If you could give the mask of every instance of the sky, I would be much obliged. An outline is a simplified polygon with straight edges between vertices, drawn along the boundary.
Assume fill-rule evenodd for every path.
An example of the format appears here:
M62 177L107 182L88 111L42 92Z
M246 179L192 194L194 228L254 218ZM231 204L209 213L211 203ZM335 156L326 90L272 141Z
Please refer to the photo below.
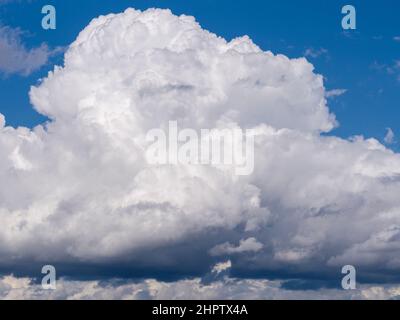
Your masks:
M400 297L400 161L397 120L400 97L400 4L396 1L351 1L357 12L357 29L344 31L341 25L343 1L278 1L172 1L84 0L74 5L69 1L51 1L57 12L56 30L43 30L41 9L48 1L0 0L0 221L0 298L53 298L57 299L124 298L192 298L387 299ZM242 128L252 131L246 135L254 138L254 170L247 176L236 176L231 166L155 165L145 159L146 133L155 128L166 128L170 120L197 131L204 128ZM60 286L54 292L41 290L38 272L45 263L56 266ZM358 290L341 290L342 266L351 264L357 268Z

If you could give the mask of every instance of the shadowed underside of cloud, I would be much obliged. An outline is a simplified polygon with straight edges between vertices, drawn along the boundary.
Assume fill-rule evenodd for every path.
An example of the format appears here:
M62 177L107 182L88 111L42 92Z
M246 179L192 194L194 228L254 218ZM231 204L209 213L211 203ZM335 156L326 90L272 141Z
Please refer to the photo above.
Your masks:
M93 20L70 46L65 55L65 65L54 69L38 87L31 87L30 96L34 109L52 119L48 124L33 129L5 127L4 117L0 117L0 267L5 275L18 269L18 274L34 276L31 265L53 264L63 270L58 276L89 277L104 272L111 278L139 276L162 279L169 273L179 280L170 285L149 281L142 284L166 287L166 296L150 294L151 297L167 297L171 286L196 287L199 280L182 280L188 276L201 278L218 260L231 259L233 276L240 281L263 284L268 280L249 280L244 278L318 279L336 281L344 264L354 264L362 282L395 282L399 281L400 219L400 156L387 149L376 140L357 137L348 140L320 135L337 126L336 118L328 110L322 76L313 73L313 66L305 59L293 59L263 51L247 37L236 38L229 42L201 28L192 16L174 16L169 10L148 10L144 12L128 9L124 13L102 16ZM152 166L145 161L146 133L152 128L167 128L169 120L177 121L180 128L251 128L255 138L255 172L249 176L236 177L230 168L211 166ZM73 285L88 287L93 296L107 292L99 282L78 282ZM210 291L225 293L220 280ZM126 267L123 276L119 272L121 264ZM198 288L198 296L208 289Z

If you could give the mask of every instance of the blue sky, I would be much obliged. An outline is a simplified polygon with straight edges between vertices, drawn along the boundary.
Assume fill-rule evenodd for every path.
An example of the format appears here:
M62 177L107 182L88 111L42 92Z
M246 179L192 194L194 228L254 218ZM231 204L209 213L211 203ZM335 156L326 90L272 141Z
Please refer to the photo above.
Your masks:
M69 1L49 1L35 0L13 2L0 6L0 24L23 30L22 40L28 49L47 43L50 48L64 47L71 43L91 19L101 14L121 11L130 6L141 9L152 7L167 7L177 14L183 13L195 16L203 27L228 39L245 34L249 35L262 49L284 54L291 58L303 56L309 49L308 59L315 65L316 71L325 76L327 89L346 89L347 93L329 100L330 110L335 113L341 125L331 133L343 137L362 134L367 137L375 137L382 141L388 127L392 128L395 134L400 131L398 120L400 113L400 69L395 67L396 61L400 60L400 40L395 40L400 34L400 3L395 0L373 1L350 1L357 9L357 30L345 33L341 27L341 9L345 1L324 1L304 0L295 5L292 0L274 1L219 1L207 0L201 1L165 0L161 1L105 0L84 0L74 5ZM29 87L35 83L57 64L62 64L62 53L50 58L49 62L38 70L28 75L2 74L0 78L0 112L4 114L8 125L17 126L21 125L31 127L46 120L34 111L29 102L28 95ZM41 29L41 7L46 4L54 4L57 10L57 30L46 30ZM391 148L397 149L396 143Z

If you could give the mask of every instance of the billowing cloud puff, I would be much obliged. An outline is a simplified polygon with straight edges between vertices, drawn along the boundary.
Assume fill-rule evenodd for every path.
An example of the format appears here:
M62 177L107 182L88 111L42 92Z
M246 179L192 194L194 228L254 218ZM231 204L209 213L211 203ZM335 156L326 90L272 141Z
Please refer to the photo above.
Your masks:
M399 269L400 156L387 149L376 140L357 137L347 140L320 134L329 131L338 124L327 108L322 77L313 73L313 67L305 58L293 59L263 51L246 36L229 42L201 28L192 16L174 16L170 11L150 9L144 12L128 9L124 13L101 16L88 25L66 51L64 67L58 67L29 92L34 109L52 119L48 124L33 129L4 127L0 121L0 262L3 270L12 271L16 264L20 274L32 272L26 265L51 263L61 268L64 275L100 272L117 277L120 271L131 276L152 274L179 277L204 273L220 258L231 254L232 273L239 277L316 277L338 279L343 264L354 264L365 281L378 279L383 270L396 278L394 271ZM177 121L181 128L205 129L238 127L252 130L255 138L255 170L251 176L236 176L231 171L213 166L187 165L149 165L145 158L146 133L153 128L167 128L169 121ZM214 256L212 248L225 243L225 247ZM249 244L251 248L239 249Z

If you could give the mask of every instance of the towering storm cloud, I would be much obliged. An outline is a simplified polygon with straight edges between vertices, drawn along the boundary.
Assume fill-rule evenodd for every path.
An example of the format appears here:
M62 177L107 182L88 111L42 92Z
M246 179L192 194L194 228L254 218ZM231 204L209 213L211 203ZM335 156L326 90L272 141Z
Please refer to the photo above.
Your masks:
M7 127L0 116L0 265L4 272L30 275L29 264L53 264L60 268L65 276L137 276L180 279L193 275L203 276L215 263L230 259L235 277L338 279L343 264L356 265L363 281L395 280L400 269L400 156L387 149L376 140L357 137L346 140L325 134L339 124L328 108L322 76L315 74L312 66L305 58L293 59L263 51L247 37L226 40L205 30L190 16L175 16L170 11L152 9L142 12L128 8L124 13L102 16L92 21L67 49L63 67L58 67L29 92L33 107L51 121L33 129ZM181 128L206 129L235 127L252 130L255 137L255 170L250 176L237 176L228 168L209 165L150 165L145 158L147 132L154 128L167 128L169 121L176 121Z

